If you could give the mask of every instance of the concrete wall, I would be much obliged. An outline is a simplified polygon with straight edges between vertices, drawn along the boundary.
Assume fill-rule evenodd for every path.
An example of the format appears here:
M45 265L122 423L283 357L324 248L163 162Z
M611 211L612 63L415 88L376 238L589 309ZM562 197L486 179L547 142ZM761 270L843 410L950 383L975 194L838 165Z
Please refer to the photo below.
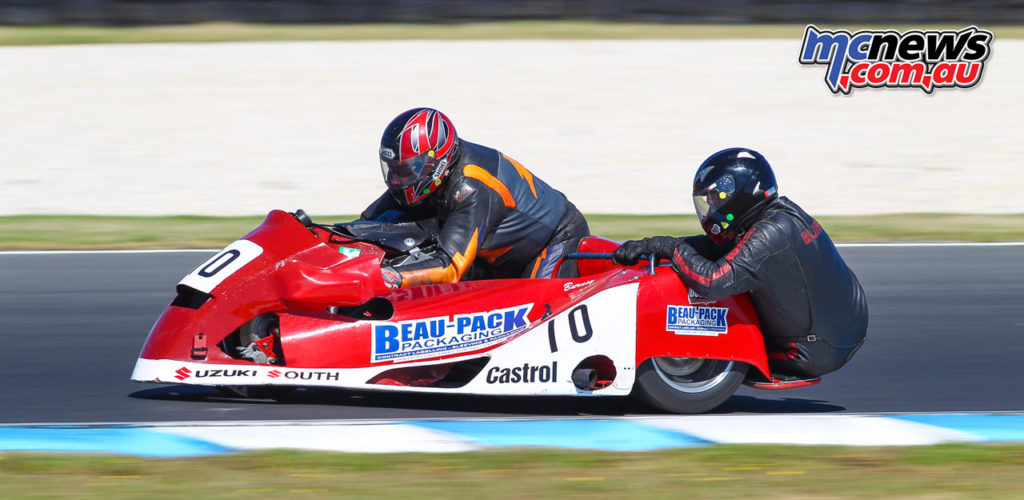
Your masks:
M350 42L115 45L0 48L0 214L88 213L97 214L260 214L271 208L304 208L313 214L356 213L383 189L376 153L381 129L394 115L412 106L431 105L447 112L464 138L499 148L569 195L583 211L593 213L690 213L688 186L697 165L711 152L738 144L761 150L776 167L782 191L816 214L904 212L1024 212L1022 111L1024 42L995 40L982 84L972 90L940 91L930 96L916 90L861 90L850 96L833 96L823 83L824 67L805 67L796 62L800 40L795 40L651 41Z

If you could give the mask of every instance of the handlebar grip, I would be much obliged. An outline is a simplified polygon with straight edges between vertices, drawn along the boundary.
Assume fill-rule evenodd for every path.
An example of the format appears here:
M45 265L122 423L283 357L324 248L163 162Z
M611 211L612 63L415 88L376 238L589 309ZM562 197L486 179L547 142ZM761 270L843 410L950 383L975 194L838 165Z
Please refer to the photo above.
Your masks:
M607 260L611 260L614 254L610 253L581 252L572 252L567 254L564 258L566 259L587 260L598 260L602 259Z

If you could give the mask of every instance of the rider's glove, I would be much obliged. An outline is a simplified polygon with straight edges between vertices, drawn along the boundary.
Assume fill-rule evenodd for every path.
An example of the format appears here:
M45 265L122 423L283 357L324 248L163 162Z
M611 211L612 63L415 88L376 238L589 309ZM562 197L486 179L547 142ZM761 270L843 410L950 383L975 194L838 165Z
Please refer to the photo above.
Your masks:
M397 289L401 287L402 281L402 275L394 268L390 266L382 266L381 269L383 279L388 288Z
M644 240L630 240L625 242L613 252L613 262L624 265L634 265L638 263L642 256L651 252Z

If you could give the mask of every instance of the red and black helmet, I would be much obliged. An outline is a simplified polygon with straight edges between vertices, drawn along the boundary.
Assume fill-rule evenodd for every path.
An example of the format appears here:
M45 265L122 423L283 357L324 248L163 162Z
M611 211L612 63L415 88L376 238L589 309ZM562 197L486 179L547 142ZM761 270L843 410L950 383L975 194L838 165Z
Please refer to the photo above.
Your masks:
M399 115L387 126L382 136L379 154L382 171L390 194L400 205L408 207L421 202L441 184L449 168L457 159L459 143L455 128L449 118L439 111L431 108L414 108Z
M693 196L695 208L703 229L715 242L721 244L724 240L732 239L746 231L767 203L778 196L775 176L767 160L758 152L744 148L731 148L717 152L704 161L698 169L693 183Z

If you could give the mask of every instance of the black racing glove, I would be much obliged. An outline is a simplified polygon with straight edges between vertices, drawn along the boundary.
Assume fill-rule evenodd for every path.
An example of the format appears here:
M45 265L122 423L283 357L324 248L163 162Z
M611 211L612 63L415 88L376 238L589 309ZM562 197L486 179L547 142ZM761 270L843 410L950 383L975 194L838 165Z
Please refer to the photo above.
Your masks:
M613 262L624 265L633 265L637 264L643 255L650 253L643 240L630 240L625 242L613 252Z
M654 254L660 259L671 259L676 247L682 242L682 239L668 236L654 236L656 237L645 238L641 240L632 240L624 242L613 254L613 261L620 264L627 265L635 265L643 257L647 255Z

